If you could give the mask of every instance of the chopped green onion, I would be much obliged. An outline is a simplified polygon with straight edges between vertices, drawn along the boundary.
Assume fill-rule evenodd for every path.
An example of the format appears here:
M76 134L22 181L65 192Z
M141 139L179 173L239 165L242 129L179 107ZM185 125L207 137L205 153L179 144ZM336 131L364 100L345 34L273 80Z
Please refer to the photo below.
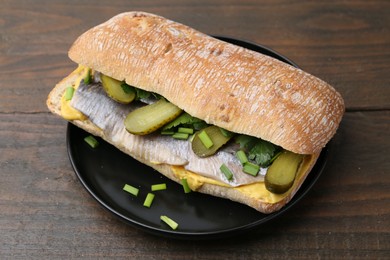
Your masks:
M176 139L187 140L189 136L189 134L185 133L175 133L171 136Z
M88 69L87 74L84 79L84 83L87 84L89 84L90 83L92 78L91 75L91 69Z
M167 187L165 183L160 183L162 184L155 184L151 186L151 190L153 191L166 190Z
M191 128L179 127L178 129L178 133L180 133L193 134L194 132L195 131Z
M204 130L202 131L198 134L198 136L200 140L207 149L211 148L213 145L213 143L211 139L205 131Z
M185 193L190 193L191 191L191 190L188 184L187 179L181 179L181 182Z
M236 156L239 160L242 165L243 165L248 162L248 159L244 151L240 150L236 152Z
M99 142L93 137L95 136L90 135L86 137L85 136L84 141L88 144L93 148L96 148L99 144Z
M260 166L250 162L246 162L244 165L243 170L246 173L254 176L258 176L257 175L260 169Z
M137 196L139 192L139 189L133 186L126 184L125 185L123 188L123 190L135 196Z
M221 172L224 174L227 179L227 180L231 180L233 176L233 174L229 168L224 164L222 164L220 168Z
M68 101L72 99L75 89L72 87L67 87L66 89L65 96L65 100Z
M174 230L176 230L178 226L178 223L177 223L173 220L170 218L166 216L160 216L160 219L164 222L170 227Z
M148 193L143 204L143 206L150 208L151 205L154 199L155 195L151 193Z
M170 130L163 130L162 132L161 130L161 135L171 135L175 134L175 132Z

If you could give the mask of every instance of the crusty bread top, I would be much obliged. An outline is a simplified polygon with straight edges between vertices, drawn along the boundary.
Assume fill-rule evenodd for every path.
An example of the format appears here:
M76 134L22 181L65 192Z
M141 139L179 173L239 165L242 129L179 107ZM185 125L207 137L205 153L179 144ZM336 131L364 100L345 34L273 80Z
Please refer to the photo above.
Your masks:
M237 133L242 133L264 139L296 153L311 154L319 152L336 132L344 111L344 103L339 93L332 87L318 78L272 58L213 38L186 26L155 15L142 12L130 12L117 15L106 22L87 31L76 40L69 52L69 57L77 63L85 65L119 80L125 80L129 84L150 91L158 93L190 114L207 122Z

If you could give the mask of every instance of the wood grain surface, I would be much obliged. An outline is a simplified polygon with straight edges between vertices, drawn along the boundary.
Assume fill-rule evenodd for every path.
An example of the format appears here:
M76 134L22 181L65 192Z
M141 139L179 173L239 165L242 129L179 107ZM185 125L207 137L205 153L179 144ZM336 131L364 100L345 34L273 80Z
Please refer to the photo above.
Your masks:
M390 255L390 68L390 1L230 1L199 0L195 1L165 0L161 1L96 1L2 0L0 4L0 246L0 259L57 259L80 258L177 259L287 259L295 258L316 259L388 259ZM267 225L239 237L208 241L186 241L161 238L151 235L125 224L103 209L82 187L70 165L66 148L66 122L48 112L45 102L49 90L76 66L67 57L67 51L77 36L89 28L106 20L115 14L130 10L140 10L156 13L213 35L223 35L247 40L267 46L290 58L305 70L331 83L344 97L347 110L338 132L332 142L331 152L325 171L308 195L286 214Z

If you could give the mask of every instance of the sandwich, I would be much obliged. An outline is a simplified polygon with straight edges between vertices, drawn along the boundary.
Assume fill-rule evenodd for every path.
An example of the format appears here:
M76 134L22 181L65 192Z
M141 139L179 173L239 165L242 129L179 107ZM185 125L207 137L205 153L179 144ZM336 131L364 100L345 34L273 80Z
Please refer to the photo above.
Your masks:
M142 12L127 12L118 15L82 34L72 45L68 55L79 66L55 86L48 96L47 105L51 111L88 132L103 139L130 156L154 169L179 184L185 183L193 191L204 193L242 203L266 214L279 210L290 201L299 189L315 164L322 150L335 134L344 113L344 103L340 94L330 85L308 73L270 57L217 39L184 25L153 14Z

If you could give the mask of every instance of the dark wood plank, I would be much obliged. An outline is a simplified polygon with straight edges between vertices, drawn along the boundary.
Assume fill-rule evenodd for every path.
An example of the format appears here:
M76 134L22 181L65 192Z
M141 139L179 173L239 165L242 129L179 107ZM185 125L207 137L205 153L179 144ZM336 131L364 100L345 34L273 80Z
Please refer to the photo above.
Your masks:
M294 3L290 1L223 1L176 1L172 0L135 2L123 1L98 2L94 1L54 1L42 0L34 2L23 0L3 0L0 12L1 21L0 26L0 95L11 97L1 102L0 111L44 111L45 107L41 101L36 107L29 100L33 99L44 100L48 91L75 66L67 57L66 53L74 39L84 31L120 12L128 10L142 10L159 14L194 27L206 33L242 38L268 46L291 58L305 70L331 83L344 96L348 110L369 109L373 110L390 107L389 78L387 74L389 69L390 49L389 15L390 1L308 2ZM15 98L22 102L14 102Z
M247 259L270 258L278 259L307 258L387 259L390 254L390 184L388 155L390 151L390 80L388 76L390 56L389 10L390 2L385 0L365 1L327 1L293 2L284 0L268 1L221 1L199 0L126 1L122 0L100 1L2 0L0 12L0 139L0 258L87 258L209 259L228 258ZM327 168L311 192L287 214L263 227L240 237L213 241L185 241L164 239L150 235L124 224L99 206L82 187L71 168L66 151L65 136L66 122L50 114L45 105L46 96L52 87L76 66L67 57L67 51L76 37L84 31L116 14L128 10L141 10L156 13L191 26L209 34L236 37L266 45L291 58L305 70L324 79L336 87L344 97L348 111L333 142Z
M72 170L66 153L65 136L66 122L48 113L22 114L0 114L0 212L0 251L3 257L34 257L39 258L84 257L132 257L173 259L225 258L232 257L244 259L256 259L260 256L268 258L333 258L341 256L348 258L385 258L389 254L390 214L390 180L388 173L390 162L384 154L390 154L389 124L390 111L381 112L353 112L347 113L333 142L327 168L311 192L289 212L268 225L240 237L226 240L192 242L162 239L148 234L126 225L100 207L86 192L76 178Z

